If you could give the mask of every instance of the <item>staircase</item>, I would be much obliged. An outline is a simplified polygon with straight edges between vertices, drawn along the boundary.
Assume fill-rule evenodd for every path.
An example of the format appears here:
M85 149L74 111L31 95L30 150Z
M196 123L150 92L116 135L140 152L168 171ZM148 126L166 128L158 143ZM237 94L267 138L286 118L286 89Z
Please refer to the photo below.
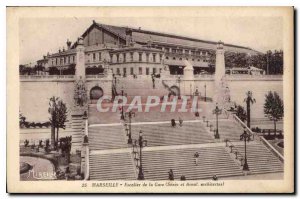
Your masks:
M138 139L138 134L141 129L143 133L143 137L148 141L148 146L159 146L176 145L195 144L210 143L214 142L213 138L206 130L203 125L199 122L191 122L187 123L183 123L183 127L179 127L178 122L176 127L171 127L171 123L159 124L150 124L136 125L132 125L132 136L134 139Z
M119 83L117 83L116 92L120 94L122 89L123 89L127 96L161 96L168 95L168 90L162 85L162 81L161 78L156 78L155 81L155 88L153 88L153 85L151 77L147 77L149 78L137 79L131 79L121 78L119 79Z
M218 126L220 138L220 140L224 141L224 140L228 139L232 141L240 141L240 136L244 131L244 129L238 124L234 121L229 119L222 119L218 121ZM214 120L210 120L210 124L214 125L213 126L213 129L216 129L216 121Z
M124 180L136 180L135 173L136 172L133 163L130 153L124 152L126 153L116 153L104 154L90 155L90 180Z
M117 126L107 126L89 127L89 149L92 150L104 150L111 149L128 148L125 136L125 131L123 126L119 125Z
M97 109L97 105L95 104L89 104L88 109L88 116L89 124L104 124L115 123L119 123L120 121L120 113L118 112L114 112L110 111L106 112L99 112ZM105 106L106 104L102 104L102 106ZM106 105L110 106L109 105L109 104ZM112 107L112 104L111 105Z
M171 168L173 171L175 180L179 180L181 175L185 176L187 180L210 179L216 174L219 178L232 176L236 176L243 175L242 171L237 164L233 161L229 155L224 149L224 147L208 147L204 148L196 148L180 149L170 150L148 151L143 151L143 161L145 180L168 180L168 173ZM198 165L195 164L194 156L195 152L199 153Z
M271 153L268 148L267 148L262 144L258 142L255 142L251 144L247 144L246 148L247 152L247 160L251 174L257 174L274 173L283 172L283 170L284 172L283 165L278 158ZM237 158L244 158L244 145L239 145L235 147L237 148L237 150L242 154L237 156L239 157Z
M72 151L81 150L82 146L83 137L85 129L85 120L86 120L83 116L73 115L72 116L71 125L72 137Z

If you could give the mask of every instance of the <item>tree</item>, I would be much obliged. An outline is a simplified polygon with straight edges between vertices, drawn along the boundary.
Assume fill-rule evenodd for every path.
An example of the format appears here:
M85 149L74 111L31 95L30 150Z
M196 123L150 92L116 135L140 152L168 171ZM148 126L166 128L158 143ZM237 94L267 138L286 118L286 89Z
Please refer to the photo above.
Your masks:
M243 100L246 102L247 110L247 127L251 128L250 127L250 104L252 104L256 102L254 98L251 96L253 95L251 91L248 91L246 94L246 98Z
M284 115L284 107L283 102L277 93L277 92L272 93L274 92L269 91L268 94L265 95L264 112L267 117L272 121L274 122L274 127L275 135L276 137L276 123L277 121L282 119Z
M51 131L51 140L52 144L56 142L58 144L59 130L61 128L65 129L65 122L67 122L67 108L65 103L57 97L52 96L54 97L50 98L49 107L48 111L51 115L50 120L52 128ZM56 136L55 135L55 129L56 131ZM55 140L55 136L56 138Z
M60 73L60 72L57 67L51 66L53 67L49 67L49 75L59 75Z
M245 53L238 53L226 52L225 55L225 66L226 68L241 67L248 67L249 65L249 59L250 57Z
M22 127L23 127L26 121L26 117L22 115L24 114L20 113L19 114L19 126Z

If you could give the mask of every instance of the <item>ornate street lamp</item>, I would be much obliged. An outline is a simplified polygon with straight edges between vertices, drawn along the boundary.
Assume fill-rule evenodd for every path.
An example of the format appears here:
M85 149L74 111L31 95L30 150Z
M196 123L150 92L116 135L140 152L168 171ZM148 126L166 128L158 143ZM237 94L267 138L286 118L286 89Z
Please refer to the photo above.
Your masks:
M124 112L123 101L122 101L121 114L121 120L124 120L125 119L124 114ZM123 99L124 94L124 90L122 85L121 96L122 94L122 99Z
M144 180L144 176L142 162L142 148L146 146L147 146L147 140L144 140L143 135L141 130L140 129L139 135L139 139L134 141L134 143L132 147L133 147L133 152L135 155L135 159L137 162L137 167L139 170L138 176L138 180ZM138 146L139 146L139 158L136 157L136 154L138 154L137 147ZM138 141L138 145L137 144ZM138 163L139 161L139 165Z
M206 84L205 82L204 89L205 87L204 98L205 103L206 101Z
M125 113L125 117L128 117L128 125L126 125L126 130L128 138L128 144L132 144L132 138L131 125L131 121L132 117L135 117L135 112L134 112L130 110L130 111Z
M244 131L243 134L240 135L240 140L243 140L244 138L245 148L245 156L244 160L243 171L249 171L249 167L247 161L246 147L246 143L247 141L249 142L251 138L251 135L247 133L246 129L244 127Z
M181 79L180 75L177 76L177 81L179 85L179 92L178 96L179 94L178 99L181 99L181 89L180 84L182 80Z
M117 78L118 77L114 76L114 80L115 86L117 83Z
M213 114L217 115L216 116L216 128L215 139L219 139L220 138L219 134L218 125L218 115L219 115L223 112L221 111L223 110L218 107L218 103L216 103L216 107L213 111Z
M198 106L198 98L199 94L198 87L196 87L196 91L194 92L194 96L197 96L197 101L196 108L197 110L195 114L196 117L199 117Z

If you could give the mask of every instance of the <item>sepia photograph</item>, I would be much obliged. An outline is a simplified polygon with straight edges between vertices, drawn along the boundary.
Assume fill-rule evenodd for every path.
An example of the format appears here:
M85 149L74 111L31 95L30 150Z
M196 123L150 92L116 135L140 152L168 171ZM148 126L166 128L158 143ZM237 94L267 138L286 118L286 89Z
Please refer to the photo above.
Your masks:
M161 192L210 192L234 192L293 193L294 171L294 86L293 7L237 7L233 8L211 7L184 7L180 8L162 7L72 7L68 8L60 7L7 7L8 49L8 102L11 106L8 112L9 127L7 133L8 154L8 192L107 192L128 192L132 193ZM24 186L12 187L17 182ZM68 190L62 185L73 186ZM254 185L248 188L243 184Z

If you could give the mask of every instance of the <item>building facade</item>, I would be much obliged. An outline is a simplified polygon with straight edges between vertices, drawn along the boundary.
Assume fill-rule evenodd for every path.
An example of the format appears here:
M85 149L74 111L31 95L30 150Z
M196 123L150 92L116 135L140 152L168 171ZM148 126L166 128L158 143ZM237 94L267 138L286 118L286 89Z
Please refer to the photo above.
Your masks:
M112 70L114 75L124 76L133 75L148 75L161 73L163 69L167 70L169 75L181 75L184 73L185 61L190 62L194 69L194 74L209 73L214 73L215 64L215 58L217 42L207 41L175 35L143 30L139 28L122 27L100 24L93 21L92 25L82 34L85 57L85 66L87 75L94 75L104 73L104 65L107 63ZM65 74L67 71L72 72L74 67L76 68L76 49L78 41L72 44L68 39L66 47L53 54L49 54L38 62L46 67L46 71L50 74ZM249 48L230 44L224 44L224 50L230 52L235 52L251 54L256 54L257 52Z

